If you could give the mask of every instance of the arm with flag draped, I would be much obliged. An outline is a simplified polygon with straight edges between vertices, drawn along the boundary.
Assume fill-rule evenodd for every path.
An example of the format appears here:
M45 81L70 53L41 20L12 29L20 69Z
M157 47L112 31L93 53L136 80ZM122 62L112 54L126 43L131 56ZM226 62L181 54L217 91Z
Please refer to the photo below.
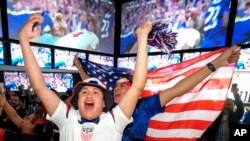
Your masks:
M80 76L83 82L85 79L91 78L90 77L82 67L81 64L76 55L75 54L73 61L74 66L78 69Z
M160 92L161 105L163 106L171 100L175 98L184 94L192 88L199 84L199 83L212 73L213 73L213 70L211 70L210 71L209 66L205 66L196 72L188 76L180 81L175 85L172 87L164 90ZM217 69L220 67L226 66L230 63L234 63L238 60L239 56L239 47L237 46L232 46L223 52L220 56L213 60L210 64L214 65L215 68L213 69Z
M201 136L202 134L212 123L219 115L223 107L226 96L230 85L234 67L239 57L240 49L238 46L233 46L226 49L221 49L181 63L173 66L169 66L165 68L150 72L148 74L152 79L156 76L167 77L161 81L151 81L151 84L146 85L145 89L154 90L160 92L161 106L167 105L165 107L165 112L158 114L151 118L151 119L147 133L146 140L155 140L159 141L168 140L172 141L179 140L188 141L195 140ZM212 63L215 68L209 68L209 66L204 66L208 63Z

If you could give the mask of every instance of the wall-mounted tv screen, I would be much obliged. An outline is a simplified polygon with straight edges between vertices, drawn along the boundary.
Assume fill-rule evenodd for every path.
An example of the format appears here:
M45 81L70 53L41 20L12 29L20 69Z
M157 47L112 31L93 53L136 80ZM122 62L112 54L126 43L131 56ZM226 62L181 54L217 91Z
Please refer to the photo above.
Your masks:
M249 44L250 42L250 29L248 28L250 25L250 0L238 0L237 11L235 19L234 28L233 33L232 44Z
M82 0L72 0L74 1L62 0L55 1L47 0L41 0L37 1L31 0L20 0L16 1L7 1L8 27L9 37L12 39L18 39L18 33L20 29L25 22L32 13L38 13L44 16L44 20L41 24L41 36L35 41L39 43L65 47L70 48L113 54L114 52L114 39L115 17L115 5L112 0L100 0L96 1Z
M48 88L52 88L58 91L59 92L66 92L67 90L71 90L73 87L73 76L72 74L64 73L43 73L44 78L46 83L46 85Z
M235 71L250 71L250 48L244 48L246 49L241 49L241 52L240 57L236 65Z
M173 64L179 63L181 59L180 58L180 54L178 53L173 53L169 55L168 54L160 55L152 55L148 57L148 70L152 70L163 67ZM119 57L117 61L117 66L122 68L126 68L134 70L135 69L136 57Z
M38 63L40 67L47 68L51 68L51 50L50 48L46 48L42 47L32 46L33 53L34 53ZM20 44L12 43L10 44L11 48L11 61L12 65L17 66L24 66L24 62L22 53L21 49Z
M52 88L58 91L59 92L67 92L65 91L73 88L73 78L72 74L64 73L43 73L43 74L47 88ZM26 73L24 72L10 72L6 71L8 72L4 72L4 78L5 86L13 91L17 91L19 86L23 85L25 90L26 89L30 86L29 80Z
M25 90L26 89L27 89L30 84L26 74L25 72L4 72L4 79L5 85L6 87L11 89L13 91L17 91L19 86L23 85Z
M4 64L4 49L3 44L4 43L0 42L0 63L1 65Z
M137 49L136 39L134 35L135 33L135 28L143 21L147 19L151 19L154 23L152 24L160 22L168 25L166 31L173 33L171 37L176 34L177 43L174 50L181 50L201 48L212 48L224 46L226 45L227 26L230 12L230 0L205 0L207 1L199 0L192 1L155 0L135 0L131 1L122 3L121 20L120 50L120 54L125 54L136 53ZM159 52L160 50L150 46L148 46L148 52Z
M86 59L86 54L84 53L76 52L67 50L63 50L55 49L54 54L55 52L55 68L58 69L75 69L76 71L76 67L73 64L73 60L76 54L78 58Z
M160 62L157 68L159 68L167 66L174 64L180 63L181 61L181 55L178 53L174 53L170 54L165 54L161 56L161 60L158 62Z
M2 19L1 8L1 4L0 6L0 38L4 37L3 36L2 25Z
M182 61L186 61L187 60L192 59L201 55L201 52L189 52L187 53L183 53L183 56Z
M99 64L111 66L114 66L114 58L109 56L98 55L94 54L89 54L89 61L91 61Z

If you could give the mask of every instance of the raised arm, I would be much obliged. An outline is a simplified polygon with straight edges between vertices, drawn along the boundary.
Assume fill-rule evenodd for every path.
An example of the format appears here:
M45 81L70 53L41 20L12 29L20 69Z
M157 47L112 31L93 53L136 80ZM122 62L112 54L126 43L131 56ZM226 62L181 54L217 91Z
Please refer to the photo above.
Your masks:
M90 78L90 77L82 67L79 60L78 59L78 58L75 54L73 62L75 66L78 70L82 80L83 81L86 79Z
M242 117L244 113L244 105L243 101L242 101L240 96L239 93L239 88L237 87L233 87L232 86L231 91L233 94L235 101L235 103L236 109L234 113L235 117L235 119L239 120L237 121L239 122Z
M0 115L1 117L4 106L6 102L6 99L4 94L2 93L0 93Z
M160 92L160 97L161 105L162 107L166 105L166 103L167 103L176 97L183 95L185 93L197 85L208 76L213 72L206 66L191 75L180 81L174 86ZM225 50L221 55L211 62L217 70L220 67L226 66L230 63L238 62L236 61L238 60L240 53L240 47L238 46L232 46Z
M147 77L147 65L148 61L147 48L147 43L148 35L152 28L152 22L148 21L139 25L136 31L138 43L138 50L137 55L136 64L133 77L133 81L132 85L126 93L118 104L125 115L129 118L132 116L132 112L133 113L138 100L145 85Z
M39 36L41 29L41 27L37 27L32 30L32 28L35 22L37 22L41 23L43 19L42 15L37 14L33 14L27 21L20 31L19 35L19 39L24 59L24 67L29 79L32 86L35 92L45 107L47 111L50 116L53 114L57 107L60 101L60 99L54 92L50 90L45 86L45 82L42 73L41 69L38 64L34 55L31 48L29 41L33 39L38 36Z
M12 122L18 127L19 127L20 122L21 124L22 119L18 114L14 108L10 105L6 99L4 94L0 94L0 106L1 110L4 110L7 115Z

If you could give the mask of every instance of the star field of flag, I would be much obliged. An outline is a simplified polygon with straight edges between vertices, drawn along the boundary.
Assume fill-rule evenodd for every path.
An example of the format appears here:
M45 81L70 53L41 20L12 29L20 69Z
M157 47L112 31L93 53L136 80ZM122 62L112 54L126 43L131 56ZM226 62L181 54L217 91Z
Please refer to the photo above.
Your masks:
M124 76L125 75L130 75L131 70L130 69L114 67L105 65L98 64L90 61L88 61L85 59L78 58L81 63L82 66L85 70L91 77L95 77L102 81L106 86L109 91L113 91L117 80L118 80Z

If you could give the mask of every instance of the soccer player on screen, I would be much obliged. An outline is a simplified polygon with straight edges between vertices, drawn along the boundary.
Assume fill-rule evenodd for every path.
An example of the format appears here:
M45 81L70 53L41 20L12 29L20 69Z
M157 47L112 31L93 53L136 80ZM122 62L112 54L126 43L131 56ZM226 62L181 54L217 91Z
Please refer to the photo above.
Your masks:
M250 2L247 2L245 5L243 13L243 15L240 15L240 9L237 9L238 12L237 13L234 26L234 30L233 35L232 44L236 44L249 43L250 39L250 29L246 27L249 27L250 23ZM239 2L243 2L242 1L238 1L238 4L239 6L240 4Z
M109 53L113 53L114 51L114 46L113 42L114 38L115 18L114 15L115 15L113 6L112 1L109 1L105 3L104 12L103 18L101 23L100 40L100 52Z
M203 39L199 47L202 48L216 47L225 45L227 30L227 26L229 17L230 9L230 0L212 0L212 2L209 7L206 14L205 15L205 19L203 27L203 31L204 31L203 35Z
M205 16L204 31L203 40L200 46L200 48L224 46L225 44L227 32L227 27L229 16L229 8L231 0L213 0L209 7ZM248 27L250 24L250 17L248 16L246 17L240 18L236 18L236 20L234 26L234 32L231 45L232 44L240 44L244 43L249 42L250 34L250 29L244 27Z

